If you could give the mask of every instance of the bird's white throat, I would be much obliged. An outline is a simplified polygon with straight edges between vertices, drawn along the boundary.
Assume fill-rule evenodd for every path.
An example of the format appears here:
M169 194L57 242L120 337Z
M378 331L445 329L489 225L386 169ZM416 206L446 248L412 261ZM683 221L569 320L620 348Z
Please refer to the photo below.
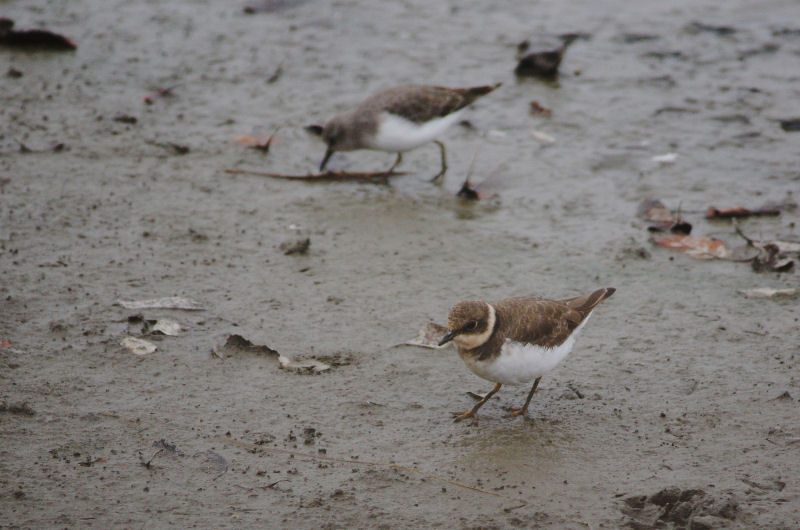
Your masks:
M457 345L467 349L474 349L486 343L493 333L496 321L496 314L495 310L491 304L486 303L488 310L488 317L486 330L479 334L459 334L452 340L457 343Z

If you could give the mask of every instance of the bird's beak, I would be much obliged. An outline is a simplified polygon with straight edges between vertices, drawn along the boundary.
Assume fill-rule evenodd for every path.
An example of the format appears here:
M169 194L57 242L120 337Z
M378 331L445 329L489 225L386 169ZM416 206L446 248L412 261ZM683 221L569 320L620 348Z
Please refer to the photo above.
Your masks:
M320 171L323 171L329 159L335 151L329 146L328 146L319 168Z
M438 346L442 346L450 341L457 335L458 335L458 331L450 331L439 341Z

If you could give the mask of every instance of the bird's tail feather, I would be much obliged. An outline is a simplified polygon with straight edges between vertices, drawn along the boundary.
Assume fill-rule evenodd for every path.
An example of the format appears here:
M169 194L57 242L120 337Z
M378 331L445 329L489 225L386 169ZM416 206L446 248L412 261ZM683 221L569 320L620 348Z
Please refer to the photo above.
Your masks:
M590 312L598 305L613 295L616 289L612 287L608 287L604 288L598 289L591 293L573 298L560 301L573 309L581 313L585 316Z

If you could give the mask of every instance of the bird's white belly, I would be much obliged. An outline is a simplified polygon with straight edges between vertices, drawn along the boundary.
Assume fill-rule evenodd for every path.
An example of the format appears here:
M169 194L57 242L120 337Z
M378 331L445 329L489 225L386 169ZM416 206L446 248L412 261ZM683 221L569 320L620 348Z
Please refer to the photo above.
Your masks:
M384 112L379 118L379 124L375 135L369 143L368 148L390 152L404 152L420 146L435 139L449 127L457 122L464 109L454 113L419 124L413 122L396 115Z
M548 348L531 344L526 344L508 340L502 346L500 355L486 361L482 361L467 355L462 357L465 363L471 371L480 377L490 381L511 385L515 385L528 383L547 373L557 366L572 350L578 333L588 320L588 316L561 345L552 348Z

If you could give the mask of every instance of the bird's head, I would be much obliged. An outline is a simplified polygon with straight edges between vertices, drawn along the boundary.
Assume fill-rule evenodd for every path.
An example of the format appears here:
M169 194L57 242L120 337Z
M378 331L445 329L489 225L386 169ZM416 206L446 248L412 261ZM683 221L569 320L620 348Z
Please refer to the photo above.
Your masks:
M452 340L459 346L466 349L471 349L481 346L491 337L496 320L495 309L489 304L482 301L463 301L452 307L448 316L448 333L440 340L439 345L443 345Z
M335 151L346 151L354 149L350 140L351 135L348 134L348 119L346 115L339 115L328 121L324 126L316 125L311 125L306 127L307 131L320 137L327 145L327 149L320 165L320 171L323 171L329 159Z

